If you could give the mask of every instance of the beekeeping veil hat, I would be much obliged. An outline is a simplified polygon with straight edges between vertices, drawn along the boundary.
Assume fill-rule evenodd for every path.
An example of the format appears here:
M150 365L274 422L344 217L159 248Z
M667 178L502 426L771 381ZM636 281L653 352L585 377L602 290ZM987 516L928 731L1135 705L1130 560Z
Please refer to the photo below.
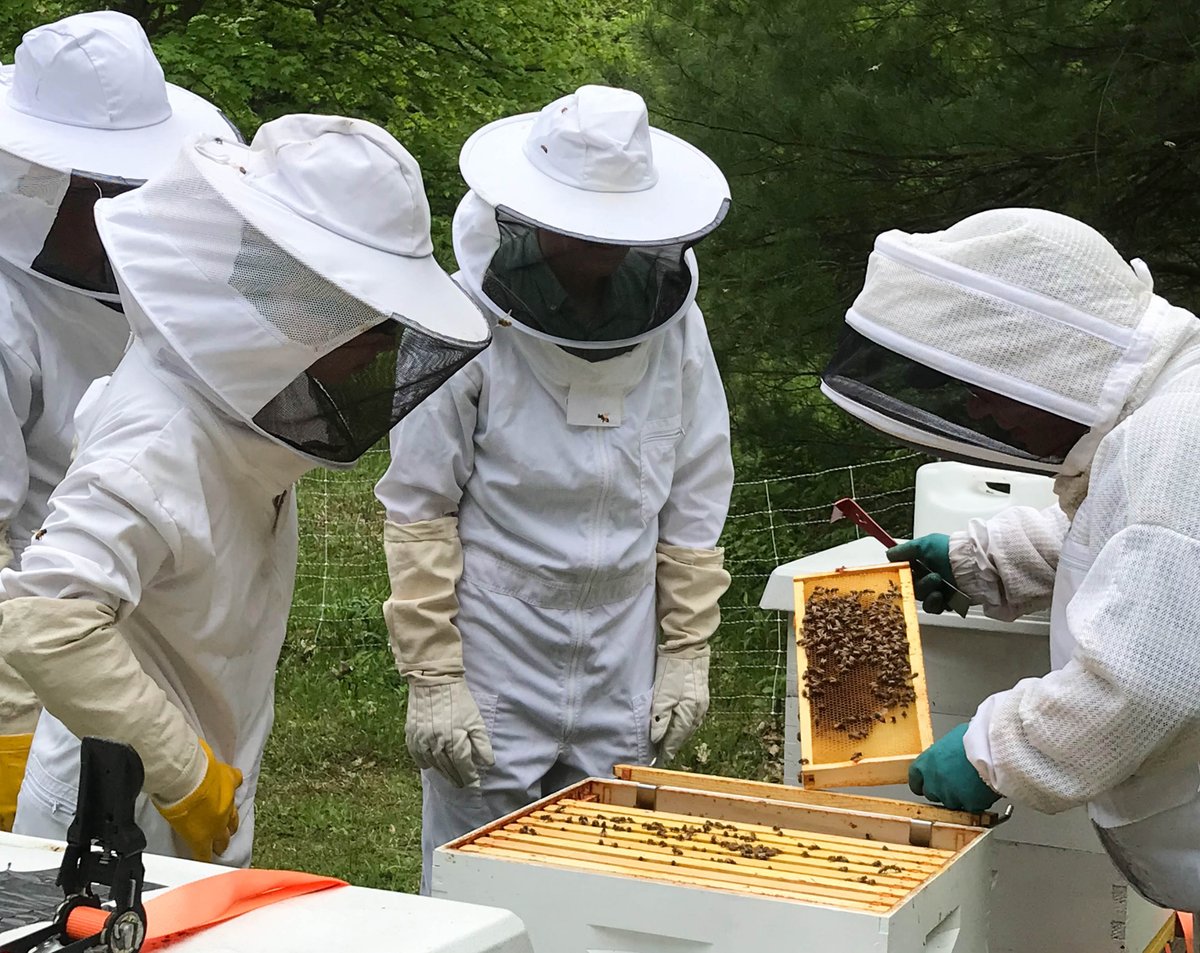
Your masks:
M681 317L694 297L699 274L691 247L721 223L729 207L729 187L717 166L699 150L675 136L650 126L645 102L634 91L586 85L539 111L495 121L472 134L460 153L460 169L471 190L456 216L454 234L456 255L467 286L496 316L535 336L581 350L610 350L636 344ZM563 284L565 267L585 267L604 291L588 311Z
M418 403L488 344L490 334L482 314L439 267L432 255L429 211L418 163L388 132L364 120L294 114L263 125L249 146L215 136L189 143L168 172L131 193L96 203L98 227L113 263L132 328L166 367L185 367L230 414L324 466L349 466ZM334 382L312 370L314 363L367 332L392 335L389 347Z
M1141 400L1156 377L1198 328L1194 316L1155 295L1149 270L1139 259L1128 264L1101 234L1073 218L1044 210L1014 208L978 213L941 232L920 235L891 230L877 237L862 290L847 313L843 339L823 376L822 391L836 403L881 431L944 456L959 457L1069 477L1086 474L1100 439Z
M202 98L167 82L139 22L121 13L104 11L75 15L28 31L17 49L14 64L0 67L0 258L41 277L105 300L117 301L117 290L93 227L92 208L97 198L126 192L169 166L184 141L198 134L238 136L220 111Z

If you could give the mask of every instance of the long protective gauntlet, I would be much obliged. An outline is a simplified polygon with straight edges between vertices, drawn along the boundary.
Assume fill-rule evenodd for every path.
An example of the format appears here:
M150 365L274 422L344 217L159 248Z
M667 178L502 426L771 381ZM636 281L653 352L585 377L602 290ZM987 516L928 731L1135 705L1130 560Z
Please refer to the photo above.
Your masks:
M190 801L205 784L214 760L180 711L140 665L128 644L114 626L115 612L108 606L88 600L23 597L0 603L0 652L38 695L45 708L78 737L93 735L130 744L139 754L145 769L144 788L161 812L164 806ZM212 854L197 845L206 839L209 846L227 842L228 814L223 805L211 813L213 820L207 831L175 829L198 857Z
M702 722L709 705L709 640L720 622L719 601L732 580L723 567L724 549L692 549L660 543L657 548L657 614L663 637L658 649L651 715L650 740L657 747L659 760L665 763L672 760Z
M494 760L486 727L467 685L463 665L461 637L453 621L458 611L456 588L464 564L455 516L407 524L385 523L384 542L392 593L384 605L384 614L398 668L410 684L405 741L418 767L436 769L458 788L479 782L478 767L492 765Z

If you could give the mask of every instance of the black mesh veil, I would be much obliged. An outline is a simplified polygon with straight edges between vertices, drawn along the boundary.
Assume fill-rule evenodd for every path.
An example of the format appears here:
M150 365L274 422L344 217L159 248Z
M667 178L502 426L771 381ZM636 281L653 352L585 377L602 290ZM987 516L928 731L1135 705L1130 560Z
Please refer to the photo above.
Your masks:
M96 230L93 210L97 199L115 197L142 185L143 181L74 171L59 205L57 214L40 251L30 266L34 271L84 292L117 295L118 291L112 268Z
M836 352L821 377L826 388L848 400L899 423L906 429L927 433L933 442L925 445L946 448L956 444L960 453L948 454L974 460L971 449L1035 464L1060 465L1071 449L1090 429L1087 425L950 376L879 345L853 329L845 327Z
M599 242L547 230L502 206L495 211L501 241L489 264L482 283L483 292L507 317L563 345L576 345L580 354L613 343L631 344L677 316L690 300L694 277L684 254L697 241L695 237L659 245L635 245ZM579 293L579 287L590 285L596 292L586 299Z
M367 333L392 337L395 344L375 356L368 364L339 379L336 375L325 375L323 380L311 369L299 376L253 418L258 427L304 453L335 463L352 463L392 429L405 416L486 346L486 341L475 345L445 341L412 327L388 321L381 328Z

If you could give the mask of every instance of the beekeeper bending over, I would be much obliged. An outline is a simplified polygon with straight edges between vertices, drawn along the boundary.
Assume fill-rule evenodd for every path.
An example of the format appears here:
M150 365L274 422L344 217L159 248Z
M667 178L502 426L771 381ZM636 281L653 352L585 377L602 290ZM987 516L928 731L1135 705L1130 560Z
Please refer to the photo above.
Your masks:
M89 383L115 369L130 336L111 271L91 214L97 199L126 193L171 164L184 141L198 134L238 136L216 108L201 98L167 82L139 23L122 13L83 13L28 31L17 49L13 65L0 67L0 530L0 566L20 566L22 552L47 515L49 495L68 469L74 435L73 413ZM0 830L10 830L39 707L35 696L0 656Z
M698 275L692 246L721 222L728 205L727 184L714 163L686 142L649 126L642 97L624 90L588 85L535 113L499 120L476 132L463 147L459 164L469 187L452 224L460 280L496 324L494 345L392 432L392 464L376 489L387 513L385 539L392 589L385 613L397 662L409 685L406 741L423 774L424 890L429 888L431 850L456 836L587 775L609 775L615 762L669 761L699 725L708 707L709 639L718 624L718 600L729 584L718 542L732 489L727 403L695 294Z
M486 320L432 259L428 207L417 163L389 134L369 122L298 114L263 125L249 147L217 136L187 145L168 171L133 192L95 205L100 234L113 265L135 339L102 393L81 415L78 457L50 500L50 513L17 570L0 574L0 650L44 702L16 812L17 832L62 838L74 813L81 735L96 734L134 745L145 765L144 795L137 814L152 851L245 865L250 859L259 764L272 719L274 673L291 604L297 543L293 482L313 466L348 468L401 418L488 342Z
M1055 475L1059 505L1042 511L1016 507L953 536L928 535L889 551L890 559L918 558L934 571L915 583L932 612L944 606L943 580L960 588L993 617L1008 619L1050 605L1052 672L986 699L970 722L942 738L917 759L909 776L913 791L953 808L980 811L1002 796L1051 814L1086 803L1103 844L1126 877L1150 902L1172 909L1200 911L1200 496L1193 476L1200 453L1200 321L1154 294L1150 270L1138 259L1128 264L1100 234L1074 219L1038 209L1003 209L976 214L940 233L886 232L877 239L864 287L847 315L845 337L824 376L823 390L836 403L880 430L932 452Z

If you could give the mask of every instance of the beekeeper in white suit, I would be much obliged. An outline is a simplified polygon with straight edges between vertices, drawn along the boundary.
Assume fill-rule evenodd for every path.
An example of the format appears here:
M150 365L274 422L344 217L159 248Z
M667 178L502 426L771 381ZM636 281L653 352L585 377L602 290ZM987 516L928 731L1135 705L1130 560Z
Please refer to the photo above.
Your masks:
M461 150L460 167L469 187L452 224L460 280L497 325L494 345L392 432L392 463L376 490L387 511L385 542L393 592L384 610L396 659L409 684L407 743L423 774L423 889L428 890L432 848L584 776L610 774L614 763L671 759L700 723L708 706L708 641L718 624L718 600L730 583L718 544L733 484L727 406L701 313L694 302L699 273L691 246L721 223L729 203L727 184L715 164L685 141L650 127L642 97L624 90L587 85L540 111L494 122L475 133Z
M886 232L877 239L863 290L848 313L846 334L824 377L823 389L836 403L880 430L933 452L1053 474L1060 505L1041 511L1017 507L952 536L926 536L888 552L891 559L920 558L932 571L915 584L928 609L941 610L947 580L1002 620L1050 605L1052 672L986 699L970 723L943 737L917 759L909 778L914 791L954 808L983 810L1001 796L1052 814L1085 803L1107 850L1131 883L1150 901L1171 909L1200 911L1200 595L1200 498L1190 481L1200 450L1200 321L1154 294L1150 272L1141 260L1128 264L1099 233L1071 218L1038 209L1001 209L972 216L940 233Z
M145 765L144 795L137 814L152 851L244 865L250 861L258 768L272 720L274 675L292 597L297 541L293 483L312 466L347 467L489 341L486 320L432 259L429 211L417 162L383 129L361 120L298 114L263 125L249 148L224 137L202 137L185 147L170 170L133 192L96 203L96 216L135 339L113 375L81 420L78 457L50 500L50 512L17 571L0 572L0 649L44 702L18 804L17 832L63 838L74 811L81 735L93 734L133 744Z
M20 565L22 551L46 518L48 497L68 468L74 432L73 411L90 382L114 370L130 334L91 212L98 197L123 194L169 165L186 139L197 134L238 135L214 106L184 89L168 84L139 23L122 13L100 12L76 15L29 31L16 51L14 65L0 67L0 461L0 565ZM9 830L39 707L32 693L0 657L0 829Z

